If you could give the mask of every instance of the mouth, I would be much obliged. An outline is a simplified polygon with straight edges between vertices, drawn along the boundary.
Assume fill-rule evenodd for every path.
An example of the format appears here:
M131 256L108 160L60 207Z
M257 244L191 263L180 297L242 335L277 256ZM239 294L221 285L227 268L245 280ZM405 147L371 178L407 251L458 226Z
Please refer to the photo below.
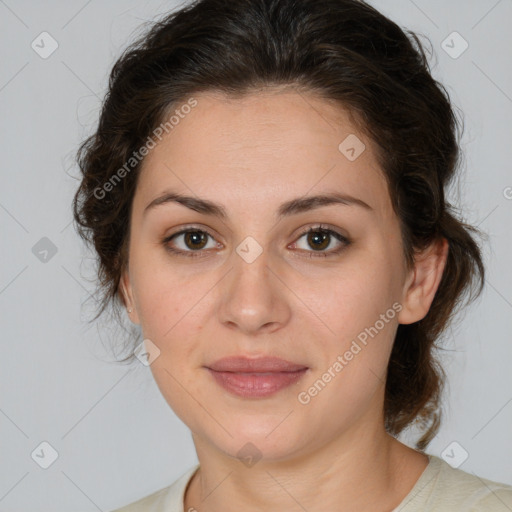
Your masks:
M231 357L219 360L206 367L216 383L224 389L236 396L246 398L261 398L268 397L298 382L310 368L304 365L290 362L282 359L266 357L262 358Z

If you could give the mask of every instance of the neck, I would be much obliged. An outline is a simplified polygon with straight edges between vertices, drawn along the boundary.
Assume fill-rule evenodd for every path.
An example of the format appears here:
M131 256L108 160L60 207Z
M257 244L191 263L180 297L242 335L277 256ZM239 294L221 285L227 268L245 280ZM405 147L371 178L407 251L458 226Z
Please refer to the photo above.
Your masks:
M428 460L426 456L406 446L387 434L381 424L370 429L367 422L307 453L302 453L284 460L271 460L264 458L249 468L238 459L227 455L197 436L193 435L200 466L188 488L185 497L185 510L195 510L202 512L241 510L248 512L264 510L329 510L388 511L399 505L426 467Z

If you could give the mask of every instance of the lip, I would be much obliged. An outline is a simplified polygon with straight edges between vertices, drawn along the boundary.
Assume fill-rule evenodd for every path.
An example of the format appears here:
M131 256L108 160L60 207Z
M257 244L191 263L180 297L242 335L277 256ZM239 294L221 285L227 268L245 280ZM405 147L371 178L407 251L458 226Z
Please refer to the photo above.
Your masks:
M276 372L293 372L307 368L305 365L291 362L277 357L262 357L252 358L241 356L232 356L223 358L207 366L209 369L220 372L240 372L253 373Z
M308 370L307 366L295 363L278 358L272 357L249 358L236 356L221 359L206 367L217 384L234 395L246 398L262 398L270 396L300 380Z

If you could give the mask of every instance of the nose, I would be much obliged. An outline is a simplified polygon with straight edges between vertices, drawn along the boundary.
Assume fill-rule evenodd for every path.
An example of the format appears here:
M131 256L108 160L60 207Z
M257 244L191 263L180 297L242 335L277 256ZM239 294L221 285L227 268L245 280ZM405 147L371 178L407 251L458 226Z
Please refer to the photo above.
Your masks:
M277 261L270 262L268 253L264 250L253 261L242 253L233 252L231 270L221 284L222 288L217 312L220 321L228 328L237 330L247 335L254 335L262 332L269 333L274 332L284 327L289 321L291 316L290 299L290 292L286 285L286 279Z

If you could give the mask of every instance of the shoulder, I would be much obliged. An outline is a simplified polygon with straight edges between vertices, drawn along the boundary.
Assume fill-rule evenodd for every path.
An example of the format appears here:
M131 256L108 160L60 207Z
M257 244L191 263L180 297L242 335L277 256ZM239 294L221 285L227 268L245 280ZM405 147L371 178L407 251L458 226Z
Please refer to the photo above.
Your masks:
M430 460L429 464L414 487L402 502L393 512L413 512L417 510L425 511L448 512L458 511L471 512L509 512L512 508L512 486L507 484L493 481L462 470L454 468L441 458L433 455L428 455Z
M170 485L155 492L132 503L110 512L183 512L183 501L185 490L193 475L200 466L196 465L188 470Z

